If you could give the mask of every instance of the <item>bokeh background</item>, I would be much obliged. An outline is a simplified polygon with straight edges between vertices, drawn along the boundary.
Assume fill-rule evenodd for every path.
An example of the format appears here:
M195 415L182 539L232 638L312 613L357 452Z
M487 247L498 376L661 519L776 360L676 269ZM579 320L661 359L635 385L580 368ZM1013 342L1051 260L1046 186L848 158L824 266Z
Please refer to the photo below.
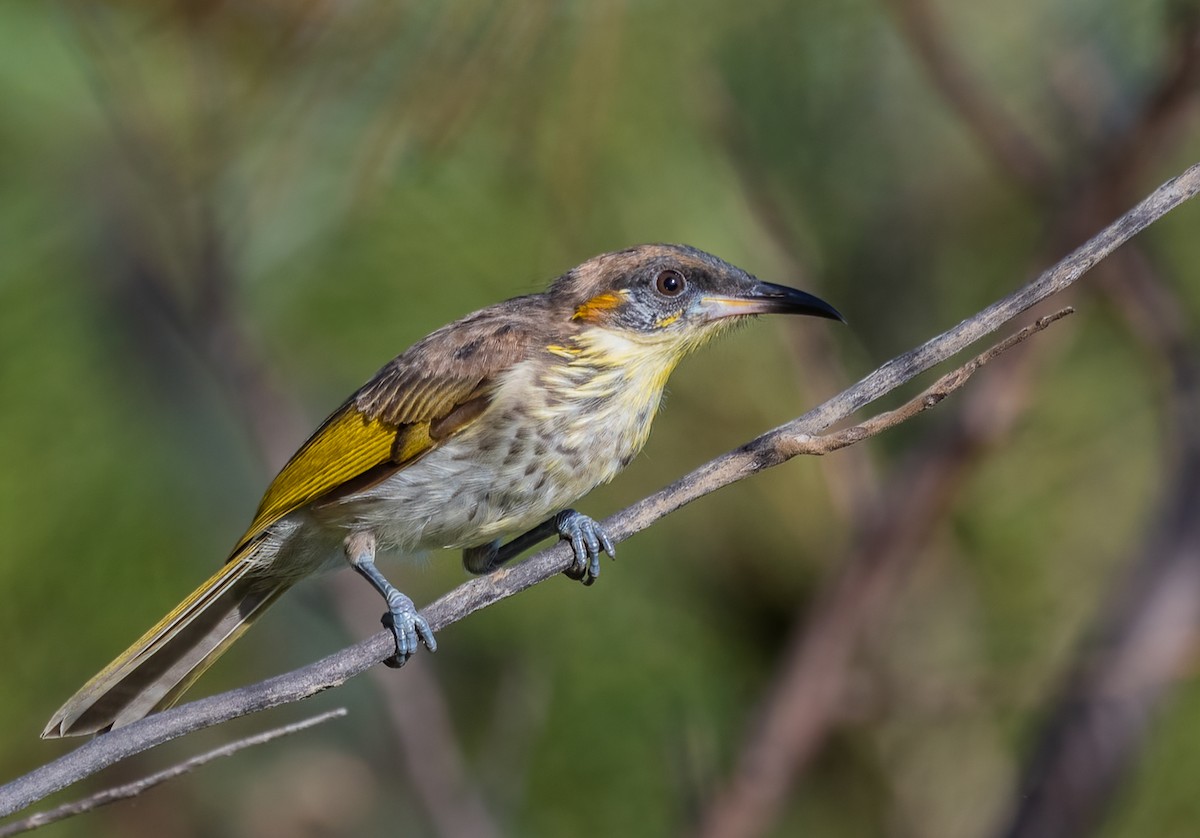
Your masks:
M583 2L129 2L0 4L0 661L0 775L14 778L73 746L36 737L57 704L212 571L246 524L270 475L322 417L389 358L438 325L498 299L532 291L592 254L645 241L691 242L762 276L821 293L851 322L759 322L682 366L645 455L580 507L604 516L812 405L1026 281L1199 156L1200 6L1193 0L1018 0L1008 4L891 0ZM952 400L881 438L817 461L801 459L706 498L629 540L592 590L555 579L441 632L439 652L290 707L175 742L115 767L55 801L143 775L230 739L342 705L349 717L202 769L138 799L45 829L52 836L630 835L786 836L1192 835L1200 818L1200 684L1196 679L1200 575L1196 318L1200 311L1200 205L1176 211L1088 277L1070 297L1080 313L988 369ZM380 602L356 577L340 574L299 587L201 681L196 697L303 665L377 629ZM455 554L385 568L421 604L464 580Z

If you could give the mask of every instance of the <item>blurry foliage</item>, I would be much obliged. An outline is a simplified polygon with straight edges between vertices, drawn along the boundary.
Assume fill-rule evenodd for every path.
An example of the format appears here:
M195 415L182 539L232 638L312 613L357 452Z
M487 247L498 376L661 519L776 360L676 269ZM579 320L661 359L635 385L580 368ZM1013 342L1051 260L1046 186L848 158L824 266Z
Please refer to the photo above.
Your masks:
M766 189L809 275L794 280L824 293L853 323L835 336L849 383L881 361L972 313L1045 263L1047 217L999 174L927 84L885 9L870 2L356 2L5 3L0 8L0 525L1 653L9 671L0 699L0 770L16 776L65 749L35 737L56 704L206 575L245 525L270 471L231 386L188 327L229 306L278 386L315 422L386 360L439 324L503 297L531 291L590 254L643 241L688 241L780 282L787 260L746 190ZM1014 436L975 473L881 631L868 641L847 723L797 789L778 835L979 835L1006 801L1016 761L1063 666L1141 530L1163 472L1158 391L1144 358L1111 312L1084 299ZM593 590L552 582L447 630L435 667L483 790L505 828L518 835L663 835L680 829L729 762L788 628L853 535L832 507L818 466L798 461L691 506L626 544ZM405 782L368 681L318 700L349 704L351 718L157 790L140 802L50 828L48 835L426 834L429 826ZM1177 2L1028 0L1004 6L940 3L945 25L987 84L1064 166L1129 117L1158 73ZM782 330L833 328L825 324L761 322L683 366L646 453L620 480L581 503L588 512L606 514L832 393L808 391ZM1106 835L1185 835L1200 817L1189 769L1200 740L1200 706L1189 683L1165 715ZM196 692L255 680L333 650L350 638L305 586L245 640ZM1148 234L1192 316L1200 305L1194 206ZM462 580L457 556L434 556L425 567L392 571L420 603ZM935 412L870 445L884 466L944 421ZM211 731L121 767L126 777L227 735ZM1200 142L1189 136L1149 167L1156 182L1196 157ZM285 452L301 441L302 428L273 443ZM506 723L526 731L518 744L504 738Z

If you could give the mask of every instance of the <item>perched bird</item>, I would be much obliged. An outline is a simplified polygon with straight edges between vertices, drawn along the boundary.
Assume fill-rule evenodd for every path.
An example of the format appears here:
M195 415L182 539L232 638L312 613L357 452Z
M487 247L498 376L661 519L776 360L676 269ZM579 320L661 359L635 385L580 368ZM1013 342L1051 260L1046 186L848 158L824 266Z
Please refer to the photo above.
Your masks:
M325 421L272 481L250 525L221 569L80 690L49 720L43 738L108 731L171 705L283 592L308 575L347 563L370 582L388 603L384 620L396 638L395 666L412 656L420 641L434 651L435 637L409 598L390 584L374 563L379 550L410 554L435 548L462 548L466 570L484 574L546 537L556 535L571 542L575 558L569 574L590 584L600 572L600 552L614 553L610 539L593 519L565 507L627 466L645 444L668 377L681 358L738 320L764 313L806 314L842 320L834 307L802 291L764 282L713 256L685 245L646 245L594 257L554 281L546 292L500 302L435 331L382 368ZM505 545L501 538L524 533Z

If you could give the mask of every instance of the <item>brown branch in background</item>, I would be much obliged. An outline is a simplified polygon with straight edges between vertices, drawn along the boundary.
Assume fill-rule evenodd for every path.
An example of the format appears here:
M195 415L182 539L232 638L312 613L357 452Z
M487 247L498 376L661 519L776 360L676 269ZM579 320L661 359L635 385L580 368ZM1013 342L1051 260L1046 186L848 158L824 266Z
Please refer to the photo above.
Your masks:
M501 834L484 801L465 768L465 761L441 686L434 674L420 666L407 678L396 678L390 670L377 668L370 674L383 700L414 793L440 835L485 838ZM232 402L242 407L243 415L271 468L280 468L300 437L294 430L304 426L298 410L273 389L261 386L270 381L267 366L243 327L232 303L233 284L223 270L213 269L203 277L212 304L191 324L203 355L228 386ZM358 612L359 580L343 575L333 581L330 600L343 626L354 625Z
M0 838L6 838L101 808L112 803L136 797L162 783L192 771L216 759L231 756L243 750L303 731L328 721L346 716L346 708L338 708L303 720L234 741L138 780L99 792L88 797L0 826Z
M886 4L891 8L906 39L931 83L952 110L956 112L997 164L1024 187L1039 189L1054 183L1054 166L1037 144L999 102L994 101L950 44L942 29L940 21L929 5L932 0L889 0Z
M1199 102L1196 95L1200 86L1200 8L1195 5L1176 4L1173 13L1175 24L1173 41L1163 53L1164 73L1156 86L1148 92L1143 106L1129 129L1117 137L1103 153L1102 167L1110 169L1110 175L1103 180L1109 185L1109 195L1123 197L1135 192L1144 169L1162 157L1163 146L1176 136L1182 123L1195 114Z
M1066 288L1125 241L1200 192L1200 167L1198 163L1161 187L1066 258L1023 287L920 346L888 362L850 388L798 418L714 460L603 522L614 541L621 541L691 501L787 460L787 445L814 435L970 345L1037 303ZM394 640L383 630L371 638L299 670L249 686L185 704L104 735L0 788L0 816L10 814L118 760L178 736L259 710L302 699L341 684L394 654ZM421 612L435 630L562 572L571 563L570 547L560 543L517 565L465 583Z
M1166 399L1177 435L1167 454L1173 472L1158 521L1128 575L1109 598L1115 605L1100 610L1100 623L1081 650L1015 794L1010 819L1000 832L1013 838L1087 834L1098 826L1118 783L1130 767L1147 732L1147 721L1200 637L1200 536L1187 513L1197 507L1200 478L1200 410L1196 407L1200 367L1180 304L1140 246L1126 248L1097 279L1135 335L1166 365L1171 383ZM1158 159L1183 122L1195 114L1200 73L1200 13L1191 7L1177 11L1170 48L1164 51L1163 74L1128 129L1099 149L1083 183L1074 184L1078 197L1059 217L1057 238L1076 234L1130 198L1148 166ZM940 71L916 36L914 10L925 0L892 0L932 79ZM949 103L998 159L997 142L988 142L971 115L971 104L948 94ZM1068 183L1049 191L1043 183L1025 179L1024 186L1035 196L1067 191Z
M762 831L775 819L798 773L811 761L841 718L846 680L859 639L875 624L921 554L921 550L949 507L956 490L1014 425L1028 403L1033 359L1046 357L1044 352L1018 352L968 392L959 411L891 474L885 487L862 448L854 451L859 456L830 458L842 468L824 470L837 506L845 510L854 531L862 533L846 554L831 561L838 571L818 596L815 611L795 620L776 673L737 756L734 773L725 785L702 795L706 805L697 813L697 829L709 836L751 835ZM718 81L709 85L722 94L711 98L721 104L714 121L740 177L752 210L781 252L798 265L803 258L769 176L754 163L731 99ZM799 348L807 379L814 367L820 377L834 353L812 344L821 337L802 333Z
M1200 614L1200 584L1196 584L1198 537L1183 511L1197 505L1196 433L1200 420L1195 404L1200 371L1179 303L1139 246L1124 250L1098 279L1138 338L1165 362L1172 382L1167 402L1178 434L1175 450L1184 452L1162 504L1161 518L1131 573L1132 581L1110 597L1117 606L1101 610L1102 623L1092 634L1100 640L1084 645L1016 793L1009 822L1001 831L1008 836L1080 835L1097 827L1117 784L1131 764L1146 733L1146 722L1196 641ZM1164 53L1164 73L1129 128L1098 151L1088 179L1058 224L1060 236L1094 225L1098 217L1126 201L1148 165L1161 157L1162 149L1197 107L1196 88L1200 75L1200 15L1190 8L1177 20L1171 49ZM968 124L972 119L961 99L946 97ZM915 0L893 0L904 21ZM924 56L931 78L939 75L919 43L914 42L914 51ZM1048 194L1044 185L1027 180L1024 185L1035 194ZM994 151L997 143L982 142Z
M855 643L879 617L952 501L955 489L1010 428L1028 400L1033 353L1020 353L970 391L963 410L888 480L888 488L880 493L859 480L859 507L868 509L863 535L838 564L840 571L807 619L796 623L764 705L741 750L734 775L710 797L698 820L701 835L723 837L758 834L774 821L796 776L816 753L836 723ZM914 53L947 101L1004 169L1055 215L1048 245L1058 250L1100 225L1103 215L1131 200L1125 192L1157 150L1195 101L1187 96L1195 85L1197 40L1195 25L1175 40L1182 54L1166 61L1168 72L1147 97L1148 104L1127 131L1097 151L1082 183L1069 171L1056 183L1034 179L1050 171L1050 164L999 104L991 101L950 46L925 0L892 0ZM1100 268L1104 292L1127 300L1121 311L1163 340L1155 325L1167 319L1179 324L1181 307L1146 268L1148 260L1135 241ZM796 245L766 179L745 156L725 97L719 128L759 218L780 249L794 256ZM1072 200L1059 206L1055 195L1070 193Z
M812 761L838 721L848 689L852 658L861 638L878 620L920 556L922 548L954 502L958 488L995 445L1008 434L1029 401L1028 379L1035 359L1045 355L1027 350L1014 354L971 389L949 426L942 428L896 467L858 525L861 535L836 563L837 575L826 584L808 614L794 623L764 700L740 750L730 779L713 793L696 826L696 834L708 838L757 835L765 831L776 818L798 774Z
M297 406L277 386L259 349L242 324L236 301L236 283L208 202L201 210L203 244L193 280L201 303L188 311L178 299L174 318L184 338L224 384L232 405L240 414L270 470L281 468L308 425ZM428 671L399 680L383 669L372 672L373 680L385 699L385 706L415 794L441 836L469 835L480 838L501 834L464 768L465 761L438 680ZM358 588L358 580L341 576L333 581L332 605L343 625L353 625L358 611L348 587ZM160 296L170 301L169 288L159 288ZM422 713L414 713L412 707L422 707Z
M380 690L413 790L439 833L448 838L467 835L482 838L501 834L481 795L470 779L441 686L434 674L421 667L408 678L395 678L388 669L372 670L373 681ZM193 325L205 356L229 387L233 402L242 406L244 415L271 468L280 468L300 437L291 430L305 426L296 408L264 384L270 381L266 363L256 351L231 302L232 284L219 269L206 274L205 283L214 302ZM352 588L360 590L359 580L345 575L334 580L331 601L342 625L352 626L359 611Z
M1145 737L1154 712L1200 640L1200 494L1200 377L1194 357L1185 364L1174 364L1170 401L1178 459L1169 466L1172 476L1158 517L1128 577L1116 586L1089 643L1082 647L1028 764L1007 821L997 833L1014 838L1052 838L1063 835L1087 835L1095 830L1111 802L1115 789L1129 769Z
M1194 511L1200 506L1200 360L1182 304L1141 248L1129 248L1102 276L1102 286L1137 338L1167 369L1166 405L1172 433L1163 455L1169 476L1156 521L1150 527L1143 546L1130 559L1128 573L1119 575L1067 674L1013 796L1008 814L996 833L1015 838L1089 834L1099 827L1119 784L1134 764L1154 714L1200 641L1200 522ZM1120 147L1159 150L1163 138L1196 104L1195 89L1200 70L1200 18L1193 14L1177 43L1182 53L1143 113L1145 123L1157 130L1135 127ZM1133 174L1115 166L1114 189L1130 190Z
M482 838L501 834L482 797L470 779L441 686L432 672L422 670L405 679L394 678L389 670L377 669L371 674L385 701L385 707L414 792L440 835ZM306 427L299 410L274 387L265 360L244 328L233 301L235 287L227 262L220 259L218 230L209 226L211 241L203 270L197 278L207 303L189 323L195 345L227 386L233 404L239 408L271 469L281 467L301 437L297 429ZM359 609L349 587L360 588L358 580L346 575L334 581L331 601L342 625L354 625Z
M746 122L737 111L737 104L722 79L712 75L705 82L705 101L710 110L708 119L737 175L751 213L771 240L783 261L784 274L787 283L820 291L819 284L808 268L773 179L757 164L745 130ZM855 509L875 501L880 481L868 448L850 449L845 456L821 460L820 467L834 508L843 520L851 521ZM829 330L798 328L783 323L803 371L804 392L833 393L849 376L834 345L833 336Z

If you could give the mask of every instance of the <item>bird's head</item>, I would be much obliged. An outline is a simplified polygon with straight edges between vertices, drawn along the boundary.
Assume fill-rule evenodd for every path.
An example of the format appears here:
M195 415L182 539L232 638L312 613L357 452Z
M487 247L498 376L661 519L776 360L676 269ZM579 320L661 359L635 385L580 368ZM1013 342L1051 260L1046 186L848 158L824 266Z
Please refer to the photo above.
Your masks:
M757 314L803 314L845 321L831 305L808 293L788 287L765 282L712 255L688 246L656 244L639 246L594 257L557 280L548 292L557 310L582 333L597 328L683 354L699 346L731 324Z

